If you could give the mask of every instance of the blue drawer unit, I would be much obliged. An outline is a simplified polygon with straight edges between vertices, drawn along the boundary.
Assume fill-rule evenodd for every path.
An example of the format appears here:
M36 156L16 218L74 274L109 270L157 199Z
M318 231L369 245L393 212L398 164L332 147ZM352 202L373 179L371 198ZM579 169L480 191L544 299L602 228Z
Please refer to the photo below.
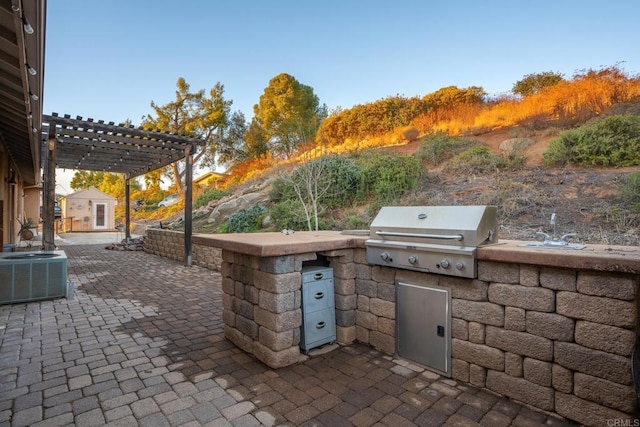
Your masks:
M336 340L335 309L333 270L327 267L309 266L302 269L302 313L301 348L305 353L312 349Z

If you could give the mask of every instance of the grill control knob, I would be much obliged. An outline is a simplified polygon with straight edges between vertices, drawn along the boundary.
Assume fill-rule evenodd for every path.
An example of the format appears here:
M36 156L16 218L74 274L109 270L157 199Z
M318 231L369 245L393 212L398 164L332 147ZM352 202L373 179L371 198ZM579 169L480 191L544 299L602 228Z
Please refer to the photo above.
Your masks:
M412 265L417 263L417 258L414 256L410 256L408 259L409 263L412 264Z
M390 254L386 252L382 252L380 255L381 259L385 261L390 261L391 259Z
M446 269L450 268L451 264L449 260L448 259L444 259L440 262L440 266L445 269Z
M461 261L460 261L456 263L456 269L461 270L461 271L465 269L465 264Z

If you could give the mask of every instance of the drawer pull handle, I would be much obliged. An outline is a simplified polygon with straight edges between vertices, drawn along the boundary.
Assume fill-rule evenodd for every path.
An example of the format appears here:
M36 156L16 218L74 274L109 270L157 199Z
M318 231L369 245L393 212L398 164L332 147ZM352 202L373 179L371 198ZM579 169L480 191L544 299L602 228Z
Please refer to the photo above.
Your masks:
M316 324L316 328L319 329L321 329L325 327L326 325L326 323L324 322L320 322Z
M317 280L321 280L323 278L323 274L321 273L317 273L314 275L314 279Z
M314 295L315 300L316 299L322 299L324 297L324 293L323 292L319 292Z

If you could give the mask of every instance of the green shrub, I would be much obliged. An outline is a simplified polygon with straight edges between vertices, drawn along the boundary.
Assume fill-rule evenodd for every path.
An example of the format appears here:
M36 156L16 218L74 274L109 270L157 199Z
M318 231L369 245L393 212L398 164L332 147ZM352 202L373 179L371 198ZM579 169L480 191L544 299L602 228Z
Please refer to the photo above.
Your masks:
M415 156L388 155L375 152L363 154L356 160L360 168L360 181L358 187L358 199L367 200L373 197L378 204L386 204L394 202L407 192L415 188L422 173L422 166L420 160Z
M619 198L632 206L636 213L640 215L640 171L631 173L627 176L623 185L619 193Z
M425 138L418 151L418 156L426 163L430 165L439 165L455 156L455 155L463 151L478 143L470 139L454 137L441 133L436 134Z
M266 211L266 209L260 205L255 205L250 208L240 210L231 215L227 221L226 232L231 233L241 233L252 232L260 230L261 226L260 222L261 218Z
M269 211L272 223L275 230L291 229L292 230L307 230L308 228L305 214L301 204L297 199L289 199L273 204Z
M212 188L208 188L197 197L194 202L193 205L196 209L206 205L213 200L219 200L223 197L229 194L227 191Z
M614 166L619 167L640 165L640 117L628 115L617 115L600 119L575 129L562 132L558 139L552 141L543 155L544 160L547 165L567 164L571 163L586 166Z
M288 200L299 200L294 189L293 182L303 183L307 173L311 173L318 177L317 187L322 194L320 201L323 206L334 208L340 207L350 204L353 200L353 195L357 188L359 176L359 170L354 160L344 156L330 155L309 161L300 165L287 176L277 178L274 182L269 196L272 202L278 202ZM329 189L323 192L325 188Z
M279 176L273 181L269 195L269 200L274 203L287 200L297 200L297 197L290 181L290 177L286 175L284 176Z
M349 205L353 200L353 195L357 188L360 172L358 167L353 159L342 156L332 155L318 160L324 162L325 173L324 178L329 185L330 189L322 201L328 207L334 208Z
M365 212L360 212L356 210L352 210L347 212L342 222L343 229L348 230L368 229L370 224L372 220L370 216Z
M454 156L446 166L449 171L469 174L470 173L486 173L495 171L501 156L494 155L487 146L479 145L468 149Z
M525 154L511 154L509 155L498 155L494 156L494 160L496 168L503 170L515 170L523 168L525 166L527 158Z
M553 139L548 145L546 149L543 154L543 160L547 166L560 165L567 165L570 161L570 146L565 144L565 141L562 139Z

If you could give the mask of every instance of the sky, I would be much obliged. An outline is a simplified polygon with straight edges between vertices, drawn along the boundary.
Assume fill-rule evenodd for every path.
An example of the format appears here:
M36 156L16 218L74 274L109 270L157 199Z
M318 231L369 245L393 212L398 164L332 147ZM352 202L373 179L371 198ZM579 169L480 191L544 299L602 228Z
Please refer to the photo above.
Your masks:
M233 102L231 111L242 111L248 121L271 78L285 72L311 88L328 110L372 102L390 96L422 96L451 85L460 87L481 86L490 96L510 92L514 84L528 74L550 71L561 73L568 78L581 71L617 65L630 74L640 74L640 24L640 3L636 0L614 0L607 2L584 0L531 0L527 1L425 0L325 0L321 2L286 0L51 0L47 1L44 114L58 113L120 123L128 119L138 126L145 115L152 114L151 101L161 106L175 99L176 81L182 76L193 90L210 89L218 82L224 86L224 98ZM67 194L72 171L57 174L58 192Z

